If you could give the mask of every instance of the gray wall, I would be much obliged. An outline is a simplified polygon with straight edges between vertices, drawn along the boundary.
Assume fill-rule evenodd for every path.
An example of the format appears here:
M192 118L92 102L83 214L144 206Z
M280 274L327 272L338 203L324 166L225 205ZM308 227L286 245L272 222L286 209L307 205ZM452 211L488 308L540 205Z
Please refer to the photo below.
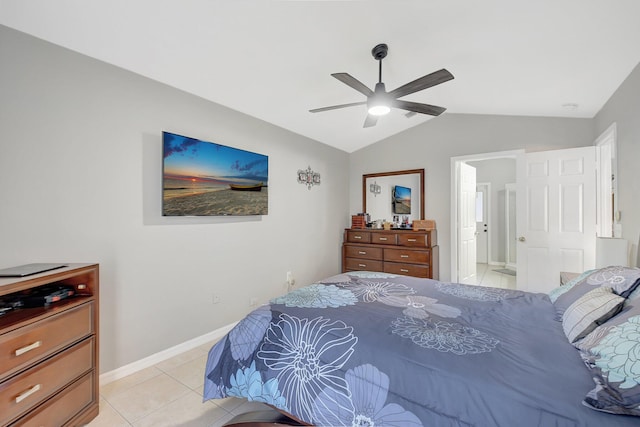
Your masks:
M621 212L622 236L633 244L632 255L631 259L636 261L636 266L640 266L640 255L637 250L640 233L640 180L638 171L640 166L640 63L627 78L595 117L596 135L601 135L614 121L617 127L618 169L618 208Z
M256 297L260 303L285 291L286 271L292 271L299 285L339 272L342 232L348 221L348 154L167 86L0 26L0 196L0 268L32 262L99 262L101 270L101 372L109 371L234 322L249 311L249 298ZM246 218L161 218L161 130L165 130L269 155L269 215ZM321 173L322 184L311 189L297 183L297 170L309 167ZM213 292L222 296L220 304L212 304Z
M450 280L450 219L451 157L520 149L528 151L540 151L592 145L594 140L594 125L592 119L575 119L457 114L447 113L392 137L351 154L349 159L350 189L350 212L361 212L361 174L398 170L425 168L425 200L426 218L436 220L440 250L440 280Z

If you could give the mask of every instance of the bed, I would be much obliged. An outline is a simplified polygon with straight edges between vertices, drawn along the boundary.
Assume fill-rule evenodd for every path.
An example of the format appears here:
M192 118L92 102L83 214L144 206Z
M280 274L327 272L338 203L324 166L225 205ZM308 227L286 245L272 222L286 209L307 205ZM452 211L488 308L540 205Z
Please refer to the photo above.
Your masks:
M587 272L550 295L459 284L372 272L352 272L334 276L278 297L247 315L210 350L205 371L204 400L233 396L265 403L304 424L329 426L549 426L640 426L640 328L626 338L617 333L613 353L605 345L612 332L640 318L640 297L636 307L630 299L640 280L639 269L626 269L623 282L601 271ZM599 308L601 316L585 327L581 312L594 310L579 305L603 297L616 299ZM601 363L605 359L619 363L627 350L621 373ZM600 289L594 298L589 292Z

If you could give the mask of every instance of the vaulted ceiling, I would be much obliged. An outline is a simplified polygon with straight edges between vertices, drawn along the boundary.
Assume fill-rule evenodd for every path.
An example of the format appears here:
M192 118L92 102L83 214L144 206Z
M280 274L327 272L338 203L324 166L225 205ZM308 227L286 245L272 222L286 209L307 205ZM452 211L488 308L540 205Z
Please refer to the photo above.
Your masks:
M312 114L308 109L365 100L363 95L330 76L333 72L347 72L372 89L378 78L378 65L370 51L377 43L387 43L390 52L383 62L383 78L388 90L445 67L456 79L402 98L407 100L447 107L445 114L458 113L592 118L640 61L640 0L446 0L277 1L255 0L0 0L0 23L180 89L340 149L351 152L434 118L419 114L408 118L401 109L379 119L375 127L362 128L367 109L364 105Z

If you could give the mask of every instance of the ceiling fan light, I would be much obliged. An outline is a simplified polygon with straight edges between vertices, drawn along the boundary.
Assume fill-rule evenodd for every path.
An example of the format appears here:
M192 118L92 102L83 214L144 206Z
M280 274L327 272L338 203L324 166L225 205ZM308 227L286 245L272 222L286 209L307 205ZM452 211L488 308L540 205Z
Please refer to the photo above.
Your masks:
M382 104L378 104L380 105L371 105L368 110L368 113L375 116L380 116L388 114L390 111L390 107L387 106Z

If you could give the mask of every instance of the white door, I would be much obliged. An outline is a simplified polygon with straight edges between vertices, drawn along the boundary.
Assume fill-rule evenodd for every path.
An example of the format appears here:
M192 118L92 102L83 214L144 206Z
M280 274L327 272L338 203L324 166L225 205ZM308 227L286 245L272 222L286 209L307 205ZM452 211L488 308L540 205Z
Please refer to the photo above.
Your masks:
M517 270L517 240L516 213L516 184L510 183L505 184L505 210L504 214L505 254L505 267L508 269Z
M458 259L459 279L460 283L476 283L476 212L475 208L476 194L476 169L461 161L459 171L459 178L460 188L458 206L457 220L459 225L458 244Z
M476 263L485 263L485 264L489 262L488 248L489 222L488 210L489 206L489 188L490 184L486 183L478 183L476 187L476 211L475 215L476 219Z
M596 200L595 193L595 146L533 153L526 154L525 166L522 171L526 175L523 180L519 179L520 188L524 190L523 197L518 197L517 203L525 213L519 216L518 229L517 266L518 289L534 292L547 292L559 285L560 272L582 272L593 267L595 263Z

